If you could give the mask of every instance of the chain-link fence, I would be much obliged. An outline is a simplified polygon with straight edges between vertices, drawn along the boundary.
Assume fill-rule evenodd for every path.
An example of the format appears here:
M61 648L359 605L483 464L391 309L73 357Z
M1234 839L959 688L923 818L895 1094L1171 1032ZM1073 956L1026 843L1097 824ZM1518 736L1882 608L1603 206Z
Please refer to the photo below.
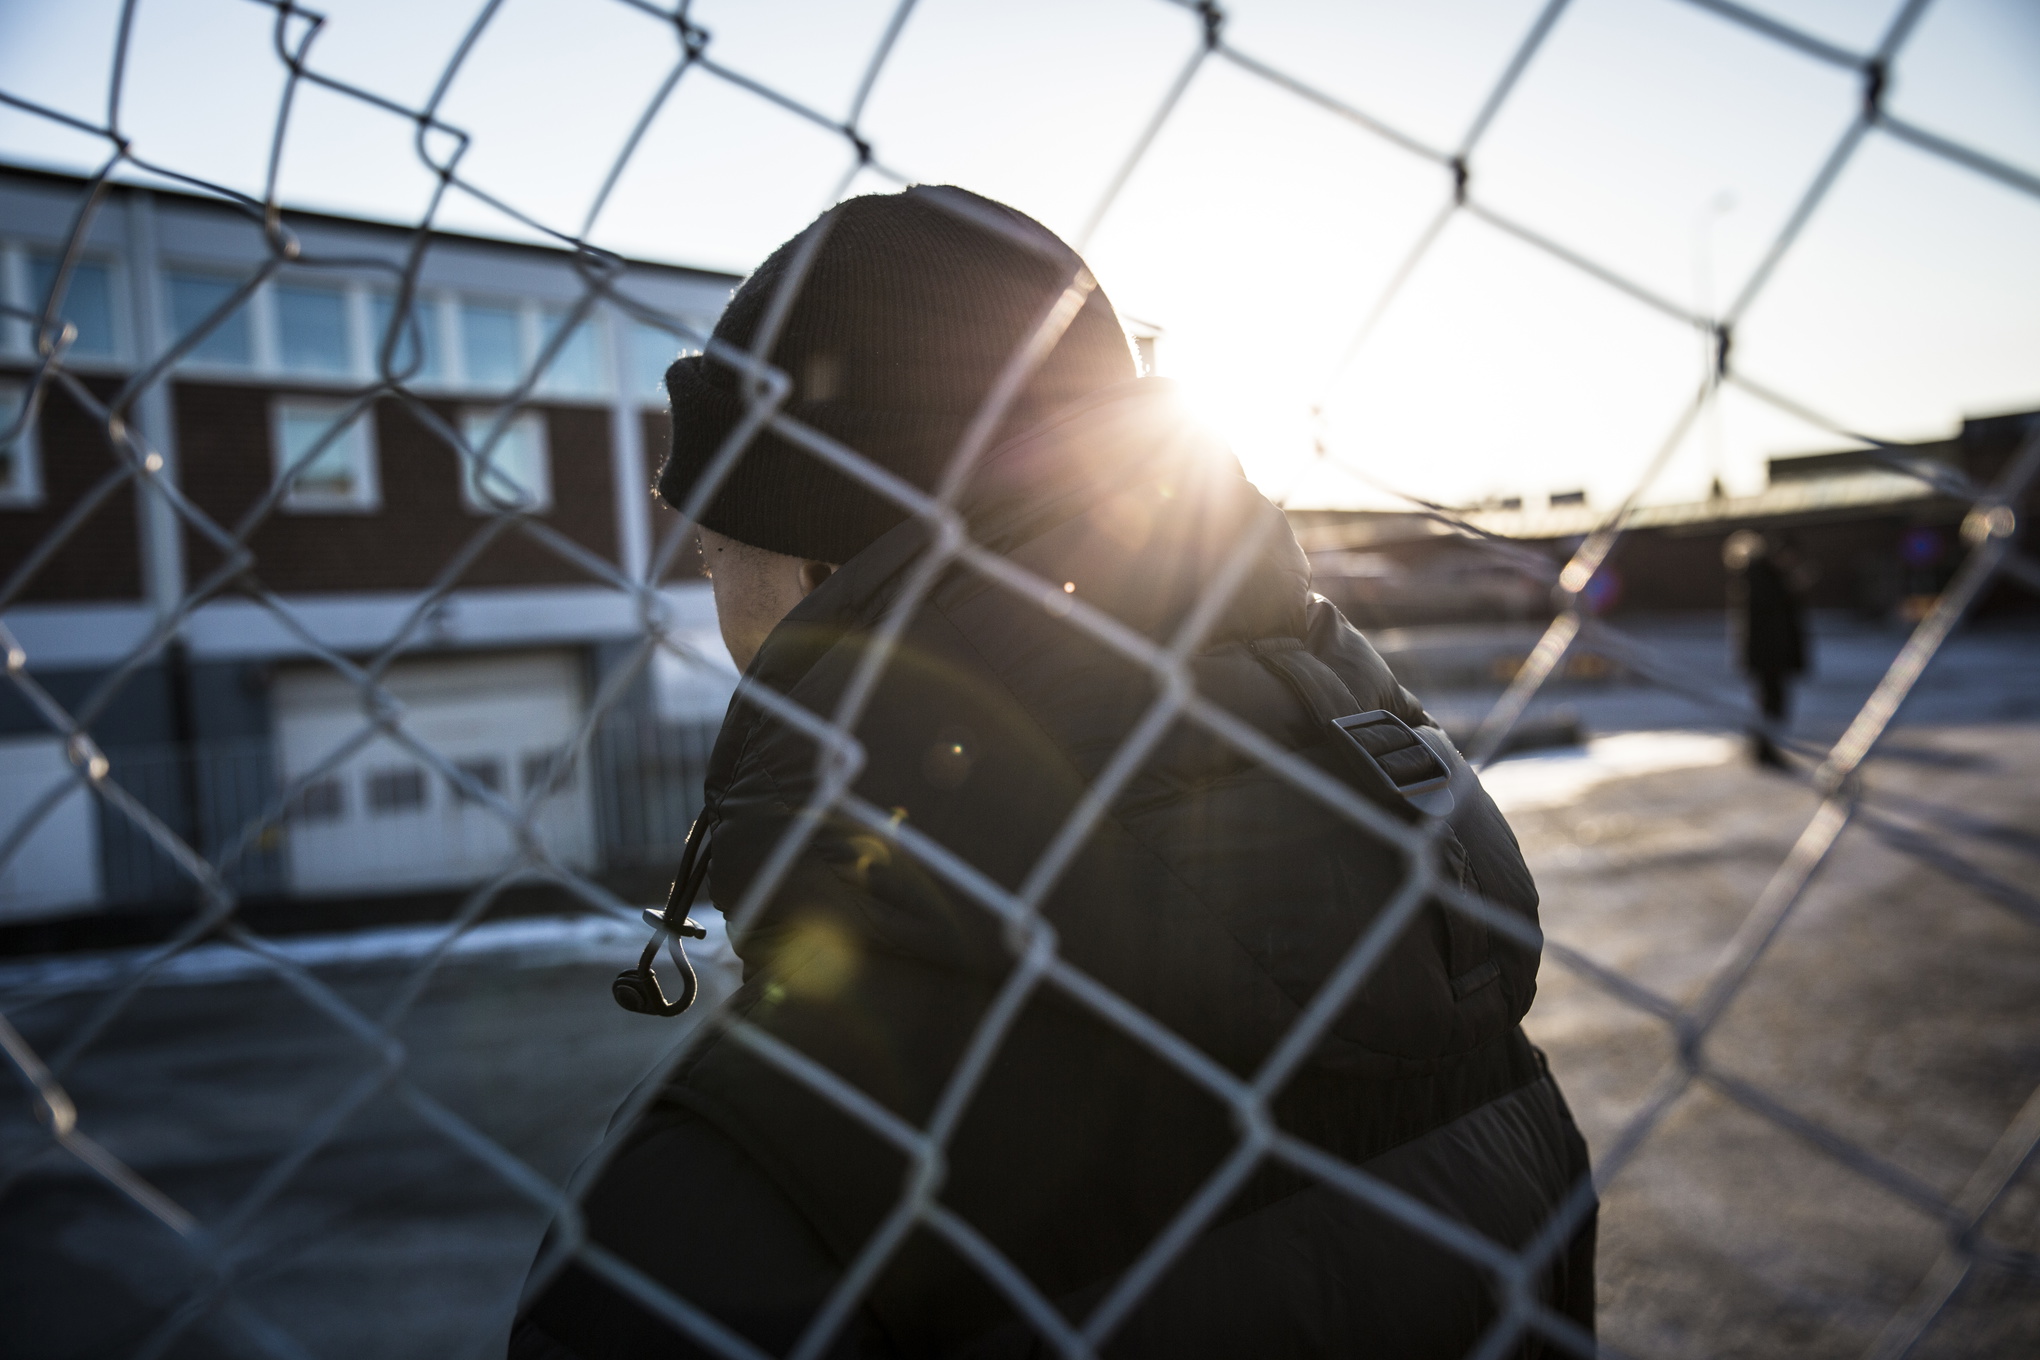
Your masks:
M327 75L320 62L320 13L274 3L274 51L286 73L267 191L253 196L141 159L120 112L131 4L112 55L111 101L101 122L0 93L10 108L100 139L107 158L80 194L70 244L37 307L8 314L33 332L32 372L8 438L25 432L56 393L89 412L115 452L116 468L73 503L0 589L1 608L124 491L146 521L211 545L218 561L161 608L144 636L88 695L62 703L38 679L39 657L6 636L10 682L60 736L71 776L50 788L0 839L0 861L83 786L128 839L145 840L195 892L169 939L137 956L50 1052L0 1020L0 1037L49 1139L176 1237L193 1281L136 1350L157 1356L215 1320L261 1352L298 1357L319 1349L288 1317L263 1315L237 1295L238 1239L370 1099L388 1094L561 1226L542 1272L575 1259L702 1346L730 1357L759 1353L695 1305L581 1235L577 1201L600 1164L560 1185L416 1083L397 1032L452 946L515 885L542 881L620 922L639 910L560 849L541 811L554 784L619 744L615 709L660 650L690 666L715 666L674 629L659 582L689 543L689 523L762 430L808 451L924 523L929 537L836 711L812 712L754 685L747 696L778 720L808 734L819 750L815 793L742 901L723 903L733 935L762 912L823 817L848 819L1003 925L1014 963L925 1128L909 1125L764 1031L716 1009L660 1060L660 1072L718 1033L728 1035L898 1148L912 1164L894 1207L792 1354L823 1353L910 1232L926 1230L948 1242L1063 1356L1096 1352L1261 1164L1279 1164L1337 1189L1491 1273L1502 1304L1475 1356L1512 1354L1527 1331L1580 1355L1598 1343L1538 1300L1535 1281L1596 1201L1581 1183L1544 1229L1519 1251L1473 1234L1458 1221L1284 1131L1271 1101L1428 899L1541 951L1552 970L1633 1010L1667 1035L1672 1056L1614 1136L1601 1140L1593 1174L1602 1191L1620 1182L1676 1106L1696 1088L1709 1089L1927 1216L1946 1234L1943 1254L1878 1331L1876 1354L1907 1354L1972 1271L2033 1286L2031 1255L1994 1241L1982 1228L2040 1144L2040 1091L1953 1195L1713 1055L1710 1040L1855 824L2040 925L2040 900L1906 820L1865 802L1865 767L1902 706L1974 604L1999 582L2040 589L2040 566L2018 546L2018 511L2040 468L2040 427L1982 484L1893 455L1893 469L1962 498L1966 554L1860 710L1830 748L1804 752L1817 805L1718 958L1685 1000L1456 886L1436 861L1440 823L1396 820L1205 695L1192 682L1202 632L1241 582L1259 542L1239 543L1208 596L1169 645L1159 644L977 543L955 505L988 433L1096 284L1081 266L1011 358L934 493L922 493L783 411L791 383L701 331L699 319L649 308L627 288L624 262L571 230L523 214L462 171L469 138L439 103L499 6L484 5L449 62L431 100L414 108ZM472 469L472 485L490 488L518 413L568 348L574 327L606 306L703 350L738 377L747 413L640 572L596 554L517 500L514 486L486 507L469 540L380 644L361 653L329 644L302 607L266 581L252 546L292 480L374 403L399 403ZM1240 1078L1059 955L1043 910L1061 875L1170 729L1187 724L1291 782L1407 859L1407 876L1261 1070ZM1201 41L1123 156L1076 244L1112 214L1115 202L1201 72L1225 65L1433 166L1449 196L1357 318L1349 364L1452 222L1471 219L1710 338L1716 362L1655 447L1638 450L1633 488L1559 566L1430 501L1412 504L1550 592L1556 614L1467 743L1476 763L1491 760L1570 656L1586 650L1749 721L1739 704L1627 636L1581 602L1662 468L1728 388L1875 448L1737 365L1731 339L1865 143L1890 138L2021 195L2040 196L2040 179L1898 117L1885 104L1886 79L1929 6L1912 0L1867 51L1848 50L1750 7L1694 0L1709 15L1860 82L1861 105L1740 291L1718 315L1700 315L1483 201L1477 156L1485 139L1568 8L1544 5L1457 143L1439 148L1238 49L1215 2L1179 6ZM1018 890L1006 890L855 790L861 751L851 733L908 619L949 573L1035 603L1152 677L1155 699ZM277 272L348 265L302 245L275 198L292 104L312 91L368 103L415 125L415 147L436 188L377 340L377 372L279 476L273 489L233 522L221 522L183 491L157 446L150 395ZM1240 1135L1234 1152L1086 1316L1070 1318L940 1198L945 1146L1027 997L1050 989L1148 1048L1230 1109ZM196 1214L113 1154L66 1093L96 1043L181 954L225 941L271 969L370 1062L230 1204ZM510 834L496 872L460 899L434 947L381 1008L363 1007L236 914L253 886L275 879L277 839L296 804L372 740L393 744L495 819ZM428 619L478 557L505 536L527 539L629 602L639 627L629 655L588 697L568 758L516 794L415 732L388 679L392 666L429 643ZM254 602L303 651L346 680L360 702L354 735L265 793L265 805L230 834L199 838L161 813L153 761L103 750L94 724L137 672L157 662L206 603L228 597ZM140 170L239 208L264 236L268 261L196 325L111 386L80 374L68 358L78 331L61 318L94 217L117 178ZM489 426L461 429L415 392L418 272L443 204L456 194L487 203L570 253L581 295ZM667 76L610 166L592 224L646 129L677 88L713 81L839 134L846 155L843 189L859 174L907 184L910 167L891 165L858 125L914 1L904 0L871 55L846 116L834 117L719 60L713 35L679 11L633 2L668 27L674 56ZM676 852L692 799L622 793L615 816L662 821L630 831L631 843ZM33 1150L12 1149L6 1183L35 1175ZM634 740L646 767L681 758ZM799 289L804 259L789 272L775 309Z

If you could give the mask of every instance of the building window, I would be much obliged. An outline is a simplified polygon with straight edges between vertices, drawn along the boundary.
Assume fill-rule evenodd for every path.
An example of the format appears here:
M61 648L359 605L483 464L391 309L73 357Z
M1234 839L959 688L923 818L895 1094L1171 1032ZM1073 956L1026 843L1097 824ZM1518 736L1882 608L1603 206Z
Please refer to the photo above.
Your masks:
M346 295L341 289L297 284L280 286L274 290L279 351L283 368L288 372L325 375L346 375L351 367L346 318Z
M370 814L392 815L416 810L426 806L427 790L425 772L418 766L411 765L371 770L366 775L366 803Z
M667 399L664 383L665 370L681 355L699 353L699 347L685 342L675 333L634 320L630 326L629 395L642 403L663 405Z
M414 296L397 334L389 371L393 376L410 385L437 385L445 381L438 328L439 306L430 299ZM370 338L371 364L380 366L383 347L387 342L396 306L395 295L377 293L370 296L371 333Z
M465 381L469 386L508 391L516 386L522 374L521 316L515 308L468 303L460 307L462 354Z
M495 410L473 410L463 415L462 434L474 458L463 457L463 491L468 508L484 512L513 509L538 512L550 507L552 499L545 423L540 413L525 411L512 418L491 447L485 448L502 413Z
M59 311L60 317L75 326L77 333L69 351L72 356L112 358L117 352L111 273L106 265L90 261L79 261L72 270ZM59 256L37 254L29 257L31 291L30 309L40 315L63 262Z
M564 395L581 396L599 396L605 391L599 343L593 322L585 320L570 333L553 357L542 379L545 389ZM567 318L568 312L548 308L541 315L541 352L550 345Z
M305 512L368 511L379 505L379 489L371 419L367 411L358 412L344 427L335 429L350 409L345 403L282 401L275 407L274 440L277 479L289 481L282 503L286 509Z
M171 271L167 277L172 328L180 341L207 321L241 286L240 281L222 276ZM245 301L210 330L187 355L191 361L245 368L253 364L254 349L248 308Z
M492 793L502 793L504 766L499 758L482 757L455 761L455 769L476 785ZM457 781L449 780L449 790L457 801L465 803L479 800Z
M326 776L309 782L303 786L292 800L289 815L292 820L302 823L339 820L345 812L343 785L337 776Z
M40 503L42 495L39 457L33 421L22 420L30 389L28 383L18 380L0 380L0 442L0 483L0 507L26 507Z

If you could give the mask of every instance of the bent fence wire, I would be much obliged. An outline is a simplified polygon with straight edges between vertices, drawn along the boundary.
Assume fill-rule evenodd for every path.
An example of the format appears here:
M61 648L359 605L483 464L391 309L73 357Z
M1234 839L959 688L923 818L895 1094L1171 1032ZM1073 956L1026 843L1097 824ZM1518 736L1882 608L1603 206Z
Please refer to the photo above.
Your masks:
M426 105L408 109L320 70L320 13L285 0L268 0L284 82L265 193L255 198L134 155L120 111L132 3L123 12L104 123L95 124L0 91L11 108L102 139L108 155L79 202L69 248L39 314L12 314L35 329L35 371L16 429L59 387L102 424L118 463L0 588L4 608L112 493L133 485L156 514L218 547L224 561L161 612L153 630L95 692L67 708L39 684L13 635L5 636L8 679L65 741L73 777L0 834L1 862L80 784L192 885L196 906L172 939L142 957L56 1052L38 1053L0 1016L0 1040L55 1143L184 1240L200 1280L139 1351L159 1355L200 1318L220 1312L270 1355L305 1355L285 1321L261 1316L234 1293L235 1237L370 1097L389 1090L459 1149L561 1223L547 1270L575 1257L716 1354L758 1356L751 1344L582 1235L576 1202L596 1168L556 1185L410 1081L395 1026L445 954L431 953L386 1011L368 1015L236 918L242 886L268 872L275 831L297 793L378 735L398 743L512 830L515 848L499 875L470 894L445 929L448 941L479 921L512 881L556 883L592 911L635 922L636 909L551 853L534 819L543 788L513 802L414 735L384 678L480 550L501 535L525 535L635 603L641 629L631 661L593 696L571 752L588 762L625 685L662 647L690 664L708 664L669 631L655 582L682 549L689 522L760 430L769 429L888 497L930 527L932 539L835 712L815 713L754 687L750 698L817 741L818 789L742 901L728 905L734 934L758 914L822 817L847 816L909 853L1004 925L1016 962L926 1127L911 1126L767 1034L714 1012L663 1059L667 1071L707 1035L724 1032L905 1151L912 1169L894 1207L792 1354L818 1357L911 1230L922 1226L954 1245L1064 1357L1092 1356L1258 1164L1269 1158L1335 1187L1490 1271L1504 1305L1473 1356L1505 1355L1530 1330L1579 1355L1597 1344L1536 1299L1537 1273L1593 1204L1594 1186L1582 1183L1535 1239L1512 1251L1278 1128L1269 1102L1430 895L1522 943L1670 1031L1675 1054L1632 1119L1598 1155L1597 1180L1616 1178L1685 1091L1705 1085L1920 1209L1946 1227L1947 1249L1876 1342L1878 1354L1903 1355L1923 1336L1972 1265L2030 1271L2032 1264L1975 1231L2040 1143L2040 1091L2024 1107L1955 1198L1710 1060L1708 1037L1786 923L1845 828L1860 818L1902 850L1910 833L1862 808L1860 772L1910 691L1978 596L1997 579L2040 584L2040 566L2015 546L2015 505L2040 471L2040 429L2031 430L1994 485L1962 485L1968 556L1813 777L1822 800L1692 1002L1684 1005L1570 949L1451 882L1434 863L1436 827L1406 827L1197 693L1188 662L1257 548L1241 543L1179 635L1161 647L975 543L953 505L988 430L1095 283L1079 266L1007 365L933 495L904 484L780 409L791 385L757 355L723 346L619 290L624 264L573 232L530 218L461 174L469 135L440 116L440 100L498 6L484 5ZM274 512L284 481L238 523L219 523L183 495L135 412L181 359L279 267L318 268L280 216L274 182L294 98L310 85L412 120L416 153L438 182L400 277L397 317L382 337L378 380L361 388L326 440L370 401L404 403L482 477L507 424L580 320L603 301L706 352L739 375L748 412L661 543L648 578L628 575L510 504L487 516L404 624L365 662L338 654L265 583L249 537ZM1408 877L1261 1070L1242 1080L1062 958L1041 907L1088 834L1166 731L1177 722L1197 725L1404 852ZM861 754L851 732L908 617L945 571L975 572L1147 668L1158 696L1017 892L1008 891L853 792ZM1087 1317L1072 1322L939 1198L944 1147L1025 999L1052 988L1151 1049L1230 1107L1240 1132L1236 1149ZM1700 316L1484 203L1472 157L1567 4L1549 0L1454 147L1435 147L1230 45L1220 5L1173 0L1202 39L1112 176L1083 233L1095 230L1204 65L1223 62L1436 166L1445 201L1358 323L1344 365L1363 361L1365 340L1452 218L1465 214L1712 338L1717 363L1655 448L1642 449L1634 488L1557 572L1436 504L1411 502L1552 590L1557 615L1471 740L1473 759L1491 758L1576 643L1617 654L1641 674L1677 678L1643 643L1588 617L1580 598L1673 449L1725 384L1826 429L1878 446L1737 370L1730 337L1849 161L1870 137L1892 138L2026 195L2040 196L2033 175L1895 117L1883 104L1885 75L1928 5L1905 3L1871 52L1851 51L1725 0L1691 0L1715 17L1859 78L1862 103L1741 291L1718 316ZM215 937L249 952L352 1035L375 1062L218 1221L202 1222L95 1141L65 1091L64 1075L170 958ZM236 833L195 845L152 810L146 764L109 759L90 735L93 722L130 674L160 656L199 605L229 592L254 601L359 692L363 718L355 738L281 789ZM61 301L111 177L132 166L240 207L265 230L267 264L201 324L102 399L69 368ZM397 355L439 206L457 192L483 201L571 251L586 289L486 436L473 445L411 393ZM905 184L858 128L858 116L914 3L900 3L868 64L849 118L841 122L718 61L712 35L679 10L620 0L671 25L673 66L615 160L586 221L592 223L655 114L682 80L723 82L840 134L848 156L843 188L862 170ZM2031 897L1942 848L1912 847L2034 918ZM804 260L790 270L758 344L762 354L801 279Z

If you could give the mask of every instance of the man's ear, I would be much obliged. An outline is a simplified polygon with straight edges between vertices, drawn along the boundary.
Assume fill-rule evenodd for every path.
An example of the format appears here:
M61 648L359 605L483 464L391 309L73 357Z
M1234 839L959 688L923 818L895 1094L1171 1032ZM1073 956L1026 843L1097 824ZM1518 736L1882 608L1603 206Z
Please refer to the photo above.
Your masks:
M833 565L815 560L803 561L799 569L799 575L803 596L810 593L831 576L837 568Z

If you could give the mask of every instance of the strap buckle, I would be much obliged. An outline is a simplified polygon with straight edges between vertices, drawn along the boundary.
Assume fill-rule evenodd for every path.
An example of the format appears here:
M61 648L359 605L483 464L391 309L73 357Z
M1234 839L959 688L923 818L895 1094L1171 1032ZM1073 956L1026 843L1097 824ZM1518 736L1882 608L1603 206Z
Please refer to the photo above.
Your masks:
M1452 811L1455 801L1448 789L1452 773L1446 761L1401 718L1386 710L1373 710L1333 719L1331 724L1396 792L1425 812L1441 816Z
M683 937L706 939L706 929L686 915L705 879L709 861L707 837L711 822L705 813L690 828L680 868L665 908L644 907L641 918L654 932L643 950L636 967L620 973L612 984L612 996L619 1006L634 1013L674 1017L689 1008L698 993L698 981L681 941ZM669 956L682 977L683 991L677 1000L667 998L653 969L661 943L667 945Z
M697 939L706 939L707 931L703 926L683 914L680 923L676 925L671 922L670 909L647 907L640 912L644 923L654 930Z

